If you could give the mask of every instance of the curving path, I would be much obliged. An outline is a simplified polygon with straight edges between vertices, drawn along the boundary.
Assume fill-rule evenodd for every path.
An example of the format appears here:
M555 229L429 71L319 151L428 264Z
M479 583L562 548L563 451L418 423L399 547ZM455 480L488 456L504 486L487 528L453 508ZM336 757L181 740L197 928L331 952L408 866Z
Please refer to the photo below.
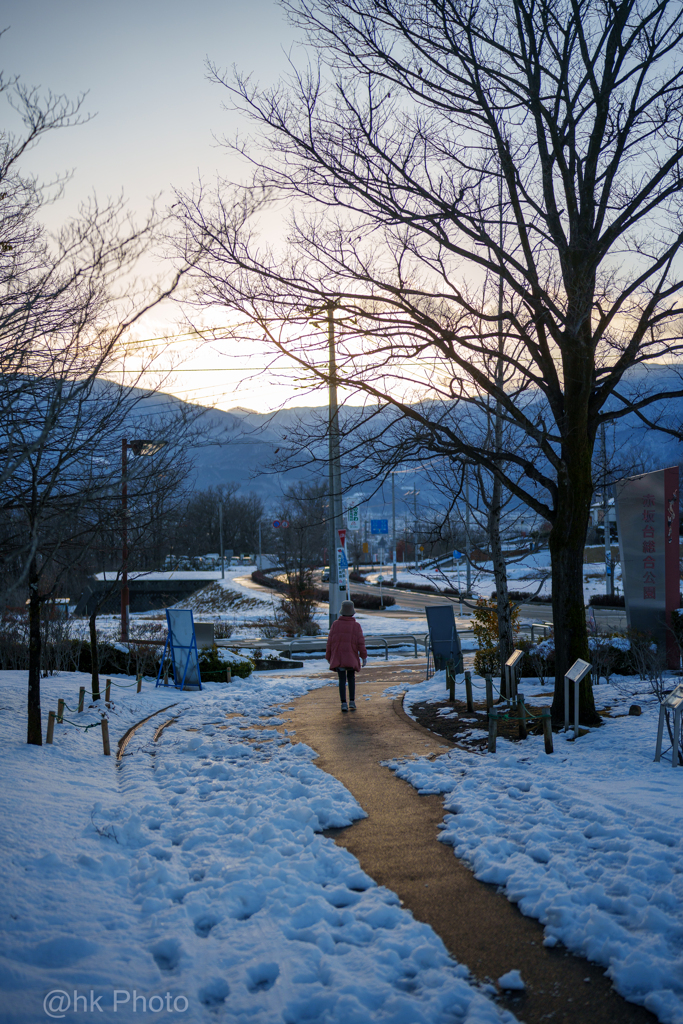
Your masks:
M519 969L528 987L521 997L501 996L501 1000L527 1024L639 1024L657 1021L653 1014L618 997L600 968L559 948L547 949L542 945L543 931L539 923L523 916L495 887L478 882L464 863L455 857L451 848L436 841L444 811L442 796L424 796L379 763L397 756L440 754L453 745L413 722L403 711L401 701L381 696L386 686L416 682L424 677L424 663L408 659L384 667L369 668L360 673L356 697L357 713L340 714L337 686L313 691L293 701L285 726L296 730L296 737L318 751L317 766L340 779L370 816L348 828L327 833L358 858L364 870L380 884L394 890L416 918L431 925L457 960L467 965L478 981L493 981L512 968Z

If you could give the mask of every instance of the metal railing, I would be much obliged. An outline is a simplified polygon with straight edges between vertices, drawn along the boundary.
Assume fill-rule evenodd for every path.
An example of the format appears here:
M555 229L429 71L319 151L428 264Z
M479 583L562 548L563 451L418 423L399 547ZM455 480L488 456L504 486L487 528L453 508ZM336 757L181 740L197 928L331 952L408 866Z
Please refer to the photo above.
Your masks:
M327 634L319 637L283 639L260 639L256 640L238 638L220 639L216 641L216 645L224 647L267 648L277 650L290 657L297 651L301 653L325 651L327 643ZM388 652L390 647L394 648L404 646L411 642L414 649L414 657L418 658L418 646L424 647L426 652L428 644L428 635L422 636L407 634L365 635L365 645L368 649L380 647L384 648L385 660L388 660Z

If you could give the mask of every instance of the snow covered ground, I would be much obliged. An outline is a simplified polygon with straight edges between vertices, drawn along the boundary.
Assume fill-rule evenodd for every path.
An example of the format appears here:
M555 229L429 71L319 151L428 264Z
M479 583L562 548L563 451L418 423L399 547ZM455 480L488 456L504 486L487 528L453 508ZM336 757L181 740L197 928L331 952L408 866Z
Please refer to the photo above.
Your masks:
M545 926L545 945L563 944L605 967L616 989L628 999L645 1006L667 1024L683 1023L683 841L680 822L683 809L683 768L672 768L670 759L653 763L659 705L645 682L614 676L612 685L595 687L596 704L614 715L575 743L556 733L554 754L545 755L541 736L518 744L499 739L496 755L481 755L454 750L431 761L394 762L391 767L423 793L444 793L446 813L441 841L453 846L456 855L465 859L478 879L501 886L524 914L539 919ZM411 688L405 702L407 711L419 700L444 701L445 675L439 672L431 681ZM529 703L550 703L552 693L527 680L523 689ZM640 717L627 715L632 702L644 709Z
M264 635L263 623L274 625L277 594L266 591L252 583L248 574L249 568L244 566L226 570L224 581L220 577L220 572L211 574L200 573L203 579L207 575L216 576L215 583L228 593L230 605L213 610L200 593L177 603L177 607L192 607L196 621L212 621L229 625L236 640L258 639ZM386 610L385 614L368 614L359 609L356 616L366 633L376 635L407 633L423 638L427 630L426 620L415 619L414 613L408 618L402 618L400 604ZM165 632L165 610L131 613L131 635L152 635L151 631L161 625ZM97 621L98 631L101 637L114 638L120 636L120 615L99 615ZM72 635L85 639L89 637L88 619L71 619ZM320 603L314 616L323 633L327 632L329 610L327 603ZM184 572L175 574L187 579L192 573Z
M71 722L56 726L54 745L33 748L25 744L25 672L0 672L0 731L3 771L0 822L3 865L0 905L0 982L3 1024L32 1024L43 1019L95 1019L106 1024L154 1019L195 1022L248 1021L252 1024L370 1024L510 1023L515 1019L468 982L466 969L452 962L438 936L401 907L397 897L364 874L355 858L319 833L326 827L348 825L364 813L341 783L317 769L311 749L276 730L277 710L297 695L330 682L320 661L295 675L271 672L189 693L145 685L139 696L127 677L115 678L113 707L108 711L112 748L132 724L165 707L133 736L120 763L103 755L99 727L86 731L75 726L98 721L103 705L65 714ZM74 672L42 680L44 719L62 695L73 708L87 677ZM156 742L155 730L172 719Z

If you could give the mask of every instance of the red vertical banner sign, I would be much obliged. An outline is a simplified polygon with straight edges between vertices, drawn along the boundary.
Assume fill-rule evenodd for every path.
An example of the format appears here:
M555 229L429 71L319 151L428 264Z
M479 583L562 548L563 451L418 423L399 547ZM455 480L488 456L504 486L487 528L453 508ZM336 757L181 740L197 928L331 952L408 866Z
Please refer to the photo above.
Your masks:
M679 663L678 649L670 630L671 612L679 606L680 575L679 560L679 469L674 467L619 481L615 486L616 506L622 573L627 619L630 628L651 634L653 639L666 650L668 667L677 668Z

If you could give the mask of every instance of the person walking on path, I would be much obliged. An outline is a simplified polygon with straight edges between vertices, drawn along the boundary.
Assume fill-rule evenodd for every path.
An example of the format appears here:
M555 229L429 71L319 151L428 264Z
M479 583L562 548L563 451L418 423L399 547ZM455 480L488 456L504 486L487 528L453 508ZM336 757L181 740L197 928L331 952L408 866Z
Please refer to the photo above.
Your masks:
M361 664L365 666L367 662L367 653L362 628L354 618L355 608L352 601L346 600L341 603L340 616L332 625L329 632L326 648L326 659L329 663L331 670L336 670L338 674L341 711L356 710L355 697L355 672L360 670ZM348 705L346 693L347 682L348 680L349 701Z

